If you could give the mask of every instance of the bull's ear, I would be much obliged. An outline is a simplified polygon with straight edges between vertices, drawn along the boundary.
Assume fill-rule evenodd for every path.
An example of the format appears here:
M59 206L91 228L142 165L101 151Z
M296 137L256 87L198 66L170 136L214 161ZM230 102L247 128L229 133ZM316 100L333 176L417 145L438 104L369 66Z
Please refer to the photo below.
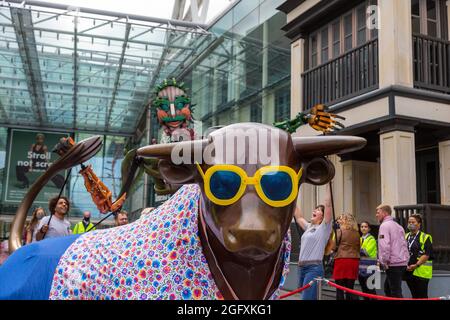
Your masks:
M335 174L335 169L333 164L327 159L323 157L317 157L310 160L306 161L302 163L303 169L302 180L307 183L315 185L323 185L327 183L332 180Z
M194 183L198 173L196 167L193 165L174 165L171 161L162 159L158 162L158 168L164 180L170 184L187 184Z

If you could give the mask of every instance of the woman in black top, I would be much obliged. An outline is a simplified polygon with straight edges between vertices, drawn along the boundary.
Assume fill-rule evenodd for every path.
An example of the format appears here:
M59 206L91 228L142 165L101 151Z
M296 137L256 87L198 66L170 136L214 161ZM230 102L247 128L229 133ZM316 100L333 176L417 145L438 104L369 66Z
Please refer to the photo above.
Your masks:
M410 216L408 223L408 228L410 232L406 235L406 238L410 255L410 259L408 263L407 271L405 273L404 278L411 292L413 298L428 298L428 284L432 274L432 268L430 258L432 254L432 238L430 235L426 234L420 230L422 222L422 216L415 214Z

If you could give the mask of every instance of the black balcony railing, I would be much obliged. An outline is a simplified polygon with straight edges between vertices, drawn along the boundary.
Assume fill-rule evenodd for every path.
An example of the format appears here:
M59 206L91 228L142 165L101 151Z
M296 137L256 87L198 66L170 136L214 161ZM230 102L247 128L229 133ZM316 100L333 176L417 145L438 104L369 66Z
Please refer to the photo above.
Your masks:
M319 103L330 105L378 88L378 39L374 39L326 63L309 70L302 74L304 90L303 99L305 110Z
M437 204L419 204L417 205L398 206L394 207L395 212L395 216L399 224L406 228L408 224L408 218L415 213L421 214L423 218L422 229L425 232L431 234L433 241L433 264L436 269L445 270L450 270L450 206L446 206Z
M413 58L414 86L417 88L431 90L443 93L450 94L450 42L440 39L433 38L422 35L413 35Z

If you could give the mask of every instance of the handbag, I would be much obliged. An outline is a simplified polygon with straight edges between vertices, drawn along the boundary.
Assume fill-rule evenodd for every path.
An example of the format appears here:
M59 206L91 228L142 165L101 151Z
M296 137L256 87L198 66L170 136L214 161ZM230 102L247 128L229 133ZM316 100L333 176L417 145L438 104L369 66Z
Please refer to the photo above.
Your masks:
M324 257L323 259L324 275L327 278L331 277L333 273L334 265L335 258L337 254L338 248L342 238L342 236L341 236L338 241L337 236L337 232L333 230L331 234L330 238L327 244ZM330 246L335 240L336 242L335 249L334 251L328 250ZM329 255L326 251L330 251ZM332 239L335 238L336 240Z
M332 276L334 267L334 260L336 253L334 252L332 253L324 256L323 261L324 276L325 278L329 278Z

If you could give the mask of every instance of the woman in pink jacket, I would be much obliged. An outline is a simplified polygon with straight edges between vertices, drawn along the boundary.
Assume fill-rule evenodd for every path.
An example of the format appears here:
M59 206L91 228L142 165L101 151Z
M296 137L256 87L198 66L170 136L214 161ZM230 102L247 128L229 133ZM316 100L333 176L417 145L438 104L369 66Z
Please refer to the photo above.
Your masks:
M380 205L377 207L376 214L377 219L381 224L379 229L378 242L378 261L381 267L386 273L386 279L384 285L384 290L386 295L392 297L397 297L402 298L402 289L401 287L403 275L406 269L409 258L409 253L405 237L404 229L395 221L391 215L391 207L387 205Z

